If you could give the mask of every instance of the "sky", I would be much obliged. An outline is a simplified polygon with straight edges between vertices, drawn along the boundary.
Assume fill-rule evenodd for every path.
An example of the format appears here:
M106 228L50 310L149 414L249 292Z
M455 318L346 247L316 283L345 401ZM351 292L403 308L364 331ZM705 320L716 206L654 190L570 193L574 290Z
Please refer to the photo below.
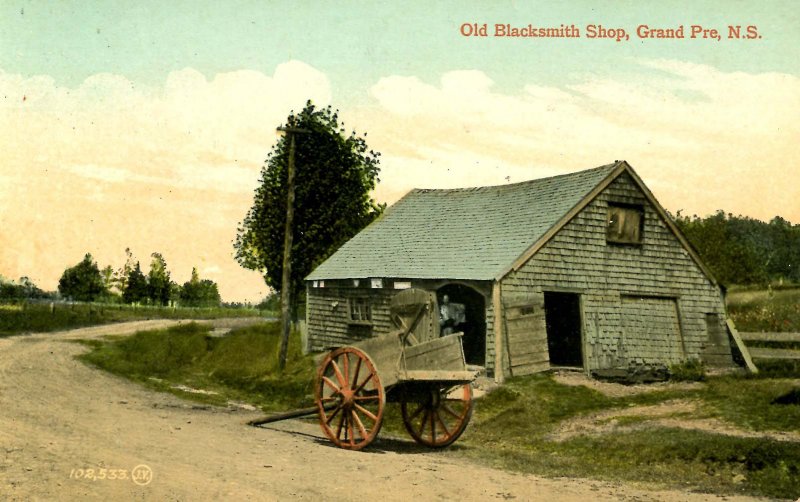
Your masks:
M252 203L262 165L278 138L275 128L308 100L337 108L346 128L367 134L368 147L381 152L381 180L373 197L390 204L412 188L446 188L500 184L577 171L624 159L632 165L665 208L674 213L706 215L719 209L768 221L777 215L800 224L800 175L796 161L800 140L800 12L792 1L591 2L481 1L444 2L204 1L0 1L0 275L12 279L27 275L41 288L55 290L60 275L90 252L101 266L122 267L128 247L147 270L152 252L162 253L176 283L188 281L193 267L218 284L224 301L259 301L269 292L259 273L241 268L232 256L236 229ZM565 38L495 36L497 23L519 29L575 27L580 36ZM644 26L656 36L676 32L684 38L648 38ZM729 26L741 26L742 38L729 38Z

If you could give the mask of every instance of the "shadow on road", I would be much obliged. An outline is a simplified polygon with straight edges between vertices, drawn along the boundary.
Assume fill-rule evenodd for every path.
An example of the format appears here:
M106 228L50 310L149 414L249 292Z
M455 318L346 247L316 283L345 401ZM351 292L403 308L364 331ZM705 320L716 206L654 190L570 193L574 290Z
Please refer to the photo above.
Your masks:
M404 439L393 437L385 434L378 437L362 451L369 453L385 453L390 452L404 454L420 454L437 452L442 450L422 446L409 439ZM256 428L271 430L303 438L322 446L333 448L340 448L320 434L315 434L304 431L286 429L286 428L267 425L257 425ZM454 444L444 449L460 449L460 445Z

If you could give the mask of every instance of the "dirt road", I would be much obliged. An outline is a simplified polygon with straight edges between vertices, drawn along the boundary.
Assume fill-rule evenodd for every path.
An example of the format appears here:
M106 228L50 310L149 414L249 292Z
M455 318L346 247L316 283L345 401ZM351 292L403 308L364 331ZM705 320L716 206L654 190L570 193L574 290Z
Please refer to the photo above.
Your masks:
M650 491L628 485L569 479L546 479L485 468L438 452L421 451L405 440L379 438L367 452L349 452L330 446L314 423L287 421L270 428L252 428L243 424L260 413L199 406L166 394L155 393L127 381L88 367L73 358L86 348L68 340L98 337L107 334L128 334L140 329L168 326L176 321L146 321L62 332L0 339L0 500L59 499L154 500L355 500L489 500L493 499L550 500L709 500L710 496L672 491Z

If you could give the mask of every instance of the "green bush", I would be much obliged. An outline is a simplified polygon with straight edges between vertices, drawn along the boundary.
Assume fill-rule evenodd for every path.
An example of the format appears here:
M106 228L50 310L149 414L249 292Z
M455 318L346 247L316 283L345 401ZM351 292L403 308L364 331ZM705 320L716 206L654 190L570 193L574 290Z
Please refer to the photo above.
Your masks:
M669 366L670 380L677 381L705 381L707 377L705 366L701 360L697 359L690 359L682 363Z

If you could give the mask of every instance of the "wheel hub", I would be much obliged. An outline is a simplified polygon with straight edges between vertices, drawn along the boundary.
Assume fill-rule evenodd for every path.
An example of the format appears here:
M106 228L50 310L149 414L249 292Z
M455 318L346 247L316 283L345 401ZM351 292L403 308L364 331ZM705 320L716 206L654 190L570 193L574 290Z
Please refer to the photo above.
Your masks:
M351 409L353 406L355 401L354 398L354 392L349 388L344 388L340 390L341 394L341 405L347 409Z

